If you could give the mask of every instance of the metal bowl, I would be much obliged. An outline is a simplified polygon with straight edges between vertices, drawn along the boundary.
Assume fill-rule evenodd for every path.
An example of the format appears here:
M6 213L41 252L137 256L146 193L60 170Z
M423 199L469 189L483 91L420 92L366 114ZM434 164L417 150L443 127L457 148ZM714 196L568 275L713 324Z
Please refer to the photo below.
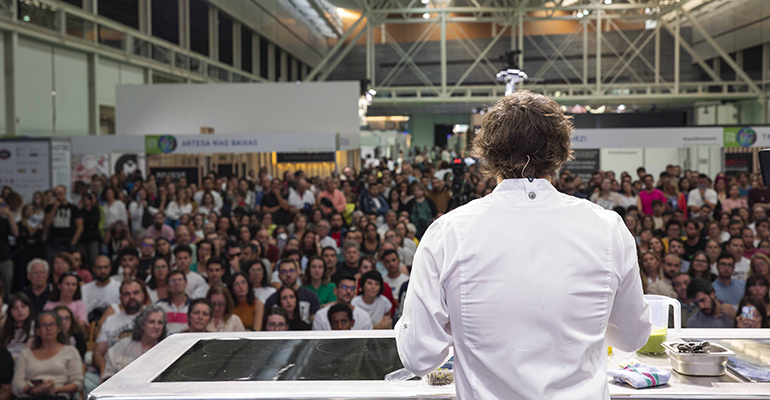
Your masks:
M699 376L720 376L725 374L728 358L735 355L735 353L719 345L711 343L711 351L708 353L680 353L677 349L676 345L682 343L668 342L662 344L665 349L673 369L677 372L684 375Z

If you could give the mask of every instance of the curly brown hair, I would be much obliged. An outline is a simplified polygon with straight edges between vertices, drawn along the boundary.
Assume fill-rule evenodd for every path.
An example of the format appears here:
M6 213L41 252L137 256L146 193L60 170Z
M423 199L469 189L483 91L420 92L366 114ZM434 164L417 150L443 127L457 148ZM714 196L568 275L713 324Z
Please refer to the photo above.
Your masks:
M525 90L521 90L504 97L487 112L482 121L481 130L476 136L473 142L472 156L481 160L482 172L488 177L499 177L504 179L523 178L525 165L527 169L526 173L542 178L553 178L556 172L567 162L573 159L573 153L571 149L572 117L564 115L559 105L548 97ZM531 158L527 166L527 155Z

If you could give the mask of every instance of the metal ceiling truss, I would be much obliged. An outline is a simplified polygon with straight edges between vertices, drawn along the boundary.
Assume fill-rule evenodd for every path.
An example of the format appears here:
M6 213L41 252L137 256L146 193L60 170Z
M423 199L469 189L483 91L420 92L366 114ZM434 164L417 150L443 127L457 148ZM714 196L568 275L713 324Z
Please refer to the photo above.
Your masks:
M692 0L640 0L616 1L608 6L601 0L435 0L427 5L418 0L360 0L363 15L340 38L325 57L307 77L310 81L316 76L324 80L352 48L362 35L366 35L366 78L377 93L373 99L373 105L379 106L430 103L475 103L494 102L504 95L505 87L494 80L501 66L490 59L490 51L506 34L510 34L510 50L524 50L525 38L544 62L521 87L549 95L564 103L621 101L630 102L695 101L720 99L755 99L765 105L767 81L754 82L728 53L724 51L684 6ZM721 79L718 72L702 58L682 36L680 30L685 23L700 34L735 72L737 80L728 82ZM431 79L415 60L417 55L431 38L440 29L440 82ZM581 22L557 44L534 23L527 28L537 32L539 36L532 36L524 32L524 22L569 19ZM459 45L474 61L453 83L447 81L447 40ZM377 80L375 45L379 42L388 44L400 58L382 79ZM664 78L661 72L661 31L665 31L674 38L674 63L673 80ZM680 79L681 49L712 79L704 82L685 82ZM387 27L401 24L425 24L422 33L406 48L397 42ZM461 23L494 23L492 38L483 48L464 30ZM415 74L423 86L397 86L398 79L407 68ZM623 30L618 21L634 23L647 22L651 28L634 33ZM463 84L478 67L489 85ZM578 46L582 42L582 68L579 62L570 61L567 50ZM615 58L609 69L602 65L602 50L612 53ZM549 71L558 75L564 83L540 83ZM770 77L770 54L764 54L763 79ZM606 37L608 31L622 38L621 50ZM382 28L382 41L375 40L374 27ZM526 70L523 51L518 55L519 67ZM455 37L447 38L447 27L452 24ZM594 62L595 71L589 71L589 58ZM654 47L654 60L645 50Z

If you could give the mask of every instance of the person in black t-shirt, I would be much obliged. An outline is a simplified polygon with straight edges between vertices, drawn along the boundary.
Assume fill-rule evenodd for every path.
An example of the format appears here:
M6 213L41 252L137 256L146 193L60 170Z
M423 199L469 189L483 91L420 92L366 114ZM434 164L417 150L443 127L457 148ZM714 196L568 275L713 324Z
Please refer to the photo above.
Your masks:
M10 248L8 236L19 237L19 229L10 212L8 207L5 202L4 199L0 198L0 279L9 291L13 291L13 276L14 266L13 262L10 258Z
M283 195L281 191L283 184L279 179L273 179L270 192L262 199L262 211L272 214L273 222L277 225L289 225L289 205L287 200Z
M681 259L689 260L692 255L698 251L705 251L706 241L701 235L700 225L695 220L687 220L684 225L687 238L684 244L685 251Z
M62 185L54 188L55 202L46 208L45 224L46 232L48 239L47 253L48 259L52 258L53 254L59 251L71 251L78 242L83 232L83 220L78 209L75 205L68 203L66 195L66 187Z

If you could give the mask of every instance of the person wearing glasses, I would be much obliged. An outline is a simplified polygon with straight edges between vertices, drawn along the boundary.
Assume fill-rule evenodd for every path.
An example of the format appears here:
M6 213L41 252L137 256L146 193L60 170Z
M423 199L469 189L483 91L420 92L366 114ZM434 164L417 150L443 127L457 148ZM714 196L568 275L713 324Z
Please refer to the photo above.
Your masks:
M288 258L282 260L278 266L279 278L283 286L292 288L296 291L298 307L301 320L308 324L312 325L314 316L320 307L320 302L316 294L299 284L298 277L301 272L299 264L295 259ZM269 309L275 305L279 305L279 293L276 292L269 297L265 304L265 308Z
M212 307L212 313L210 321L207 328L208 332L242 332L246 330L239 316L232 314L235 307L231 294L228 289L223 285L213 285L206 296Z
M352 327L353 330L369 330L373 329L372 321L367 311L352 305L351 302L356 295L357 290L355 278L351 275L347 274L343 274L336 283L336 286L334 290L337 297L337 301L322 308L317 312L312 325L313 330L320 331L327 331L332 329L329 312L331 308L339 304L342 304L352 309L352 315L354 323Z
M35 335L31 348L24 348L15 363L12 391L15 396L20 398L29 397L69 398L73 394L79 392L83 385L83 362L78 351L74 346L68 345L68 339L63 332L61 320L54 311L43 311L38 315L35 325Z
M187 327L187 315L191 301L185 292L187 282L185 274L180 269L169 273L166 278L168 290L168 297L155 303L165 312L167 320L167 328L170 334L179 332L183 330Z
M286 310L280 307L276 306L267 310L266 315L265 331L289 331L289 316Z
M724 303L732 305L735 309L742 298L745 290L745 282L734 278L734 274L736 263L734 254L724 252L719 255L717 262L717 267L718 277L713 283L713 288L717 299ZM744 245L741 238L731 238L731 242L737 243L740 239L740 246Z

